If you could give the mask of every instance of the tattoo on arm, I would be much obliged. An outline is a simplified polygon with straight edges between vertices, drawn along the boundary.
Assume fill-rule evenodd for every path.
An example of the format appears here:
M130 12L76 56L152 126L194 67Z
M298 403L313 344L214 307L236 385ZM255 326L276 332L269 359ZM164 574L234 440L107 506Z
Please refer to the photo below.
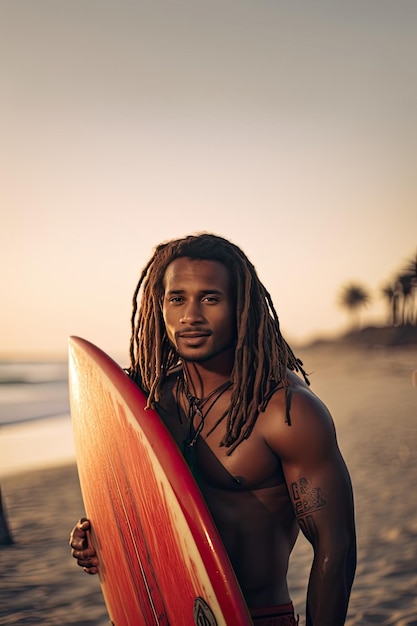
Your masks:
M308 482L306 478L301 478L296 482L291 483L291 495L296 516L300 527L303 533L313 546L315 545L318 537L318 532L313 513L327 506L327 502L322 495L321 489L317 487L312 487L311 483Z
M327 501L323 498L321 489L318 487L312 487L306 478L300 478L299 481L291 483L291 494L296 516L298 520L314 512L324 508L327 506Z

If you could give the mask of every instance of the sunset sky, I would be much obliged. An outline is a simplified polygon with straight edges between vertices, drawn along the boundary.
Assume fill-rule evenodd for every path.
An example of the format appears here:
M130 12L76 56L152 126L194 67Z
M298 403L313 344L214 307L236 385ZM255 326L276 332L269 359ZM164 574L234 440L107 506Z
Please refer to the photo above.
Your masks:
M1 210L0 253L1 275L0 356L46 354L65 355L68 335L81 335L114 355L127 352L131 298L139 273L158 242L205 229L231 239L247 253L274 299L284 334L293 343L346 329L348 318L337 302L341 288L350 281L359 282L375 296L365 320L381 320L385 309L378 292L417 253L417 2L413 0L352 0L348 1L276 0L0 0L0 206Z

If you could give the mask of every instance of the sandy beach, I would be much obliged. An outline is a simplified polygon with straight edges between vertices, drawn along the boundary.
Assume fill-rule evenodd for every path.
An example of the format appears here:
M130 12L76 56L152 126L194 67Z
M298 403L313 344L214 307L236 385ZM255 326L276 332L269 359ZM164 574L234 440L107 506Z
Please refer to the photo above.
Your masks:
M378 624L386 626L417 626L417 511L415 503L417 430L417 388L412 385L413 371L417 369L417 348L344 349L335 344L302 350L300 354L311 376L312 388L325 401L335 420L339 443L350 471L355 494L358 541L358 567L347 620L347 626ZM109 622L101 594L98 577L87 576L78 569L69 552L68 537L70 528L83 511L75 464L69 459L66 465L6 474L0 479L5 507L15 544L0 547L0 625L42 624L46 626L103 626ZM304 539L300 537L291 561L289 579L294 603L304 625L304 604L311 549Z

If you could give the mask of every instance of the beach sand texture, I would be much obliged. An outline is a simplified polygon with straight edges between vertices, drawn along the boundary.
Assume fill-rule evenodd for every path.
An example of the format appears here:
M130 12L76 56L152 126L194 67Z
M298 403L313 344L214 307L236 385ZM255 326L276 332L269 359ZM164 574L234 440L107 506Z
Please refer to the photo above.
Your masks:
M416 348L360 350L346 349L333 345L306 349L301 354L311 378L313 390L326 402L335 420L339 443L351 473L355 494L358 543L358 565L347 621L348 626L379 624L386 626L417 626L417 511L415 496L417 480L416 450L417 446L417 388L412 385L413 371L417 369L417 352ZM0 625L42 624L46 626L103 626L109 623L97 577L88 576L78 569L69 552L68 537L70 528L83 511L75 466L71 465L6 476L2 480L3 498L15 544L0 548ZM304 600L312 550L304 539L299 538L290 565L289 581L294 602L304 624Z

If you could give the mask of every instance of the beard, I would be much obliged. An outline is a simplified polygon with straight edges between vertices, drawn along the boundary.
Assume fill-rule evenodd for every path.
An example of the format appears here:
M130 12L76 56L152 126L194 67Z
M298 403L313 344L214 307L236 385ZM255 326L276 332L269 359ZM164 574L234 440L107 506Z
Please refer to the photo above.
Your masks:
M194 354L192 350L179 350L177 346L175 346L179 359L183 362L194 363L199 363L203 364L208 362L219 357L223 354L226 356L226 353L235 350L237 340L233 339L229 344L217 347L213 347L205 352L200 353L196 350Z

